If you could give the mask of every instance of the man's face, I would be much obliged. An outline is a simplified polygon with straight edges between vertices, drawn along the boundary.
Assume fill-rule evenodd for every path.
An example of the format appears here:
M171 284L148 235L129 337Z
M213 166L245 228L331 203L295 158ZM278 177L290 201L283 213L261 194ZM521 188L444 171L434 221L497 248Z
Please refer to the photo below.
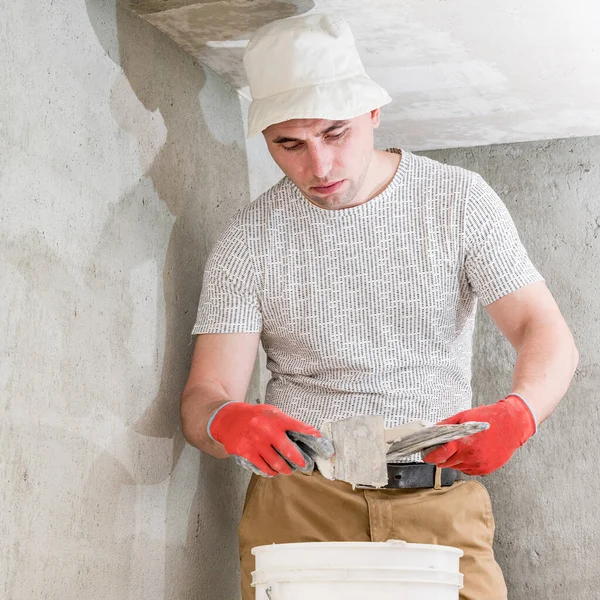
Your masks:
M335 121L320 119L295 119L272 125L263 131L270 154L285 174L311 202L324 209L342 209L362 203L364 193L363 186L374 151L373 129L379 125L380 109L375 110L347 121Z

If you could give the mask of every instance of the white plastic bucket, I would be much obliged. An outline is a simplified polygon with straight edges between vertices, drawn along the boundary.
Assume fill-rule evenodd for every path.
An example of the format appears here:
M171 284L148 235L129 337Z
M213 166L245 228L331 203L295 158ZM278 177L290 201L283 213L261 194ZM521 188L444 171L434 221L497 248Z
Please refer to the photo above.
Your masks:
M362 600L373 597L398 598L405 600L458 600L458 593L462 586L463 577L459 571L459 561L463 553L460 549L445 546L414 544L393 540L388 542L343 542L278 544L256 547L251 551L256 557L256 569L253 573L253 586L256 590L256 600Z
M463 575L459 573L428 570L400 569L381 569L377 568L361 569L331 569L309 570L304 569L284 570L278 572L262 571L253 571L253 583L266 583L270 581L291 581L304 578L313 581L335 580L340 581L362 581L374 579L378 581L393 581L402 580L409 581L426 579L428 582L462 586L463 582Z

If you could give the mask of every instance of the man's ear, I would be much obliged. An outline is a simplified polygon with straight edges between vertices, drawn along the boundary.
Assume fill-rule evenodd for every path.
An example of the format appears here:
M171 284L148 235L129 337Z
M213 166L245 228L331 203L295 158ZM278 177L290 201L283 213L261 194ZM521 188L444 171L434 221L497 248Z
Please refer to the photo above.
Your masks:
M371 120L374 128L376 128L380 125L380 121L381 113L380 108L375 108L377 109L372 110L370 114L371 114Z

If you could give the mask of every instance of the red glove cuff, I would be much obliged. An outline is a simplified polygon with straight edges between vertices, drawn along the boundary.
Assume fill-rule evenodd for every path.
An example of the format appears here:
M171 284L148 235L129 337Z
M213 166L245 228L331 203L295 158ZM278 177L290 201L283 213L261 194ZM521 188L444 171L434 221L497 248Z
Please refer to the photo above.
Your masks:
M513 425L512 431L513 435L518 435L519 446L521 446L531 437L537 432L537 423L533 412L526 401L520 396L516 394L511 394L501 401L508 406L508 415L512 417Z
M215 410L215 411L210 418L207 424L207 432L210 439L218 443L220 443L213 436L211 432L211 426L215 418L221 409L222 409L226 406L236 401L233 400L228 402L227 402Z
M533 421L534 426L534 430L532 435L536 435L534 434L537 433L538 424L536 416L530 404L520 395L515 393L511 393L506 397L508 398L512 396L520 399L524 404L527 408L531 414Z

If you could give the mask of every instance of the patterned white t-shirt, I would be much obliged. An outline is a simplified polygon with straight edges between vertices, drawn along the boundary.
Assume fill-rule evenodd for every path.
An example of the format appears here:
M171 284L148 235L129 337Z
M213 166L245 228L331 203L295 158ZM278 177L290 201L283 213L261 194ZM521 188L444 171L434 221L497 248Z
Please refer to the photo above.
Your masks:
M363 414L382 414L387 428L419 418L433 423L471 407L471 373L472 337L477 299L486 305L528 284L542 280L523 247L509 213L494 191L476 173L396 149L388 150L403 154L393 180L382 193L362 205L340 210L324 210L311 203L287 176L234 216L213 249L207 262L194 333L260 332L272 377L266 389L266 402L317 428L325 421Z

